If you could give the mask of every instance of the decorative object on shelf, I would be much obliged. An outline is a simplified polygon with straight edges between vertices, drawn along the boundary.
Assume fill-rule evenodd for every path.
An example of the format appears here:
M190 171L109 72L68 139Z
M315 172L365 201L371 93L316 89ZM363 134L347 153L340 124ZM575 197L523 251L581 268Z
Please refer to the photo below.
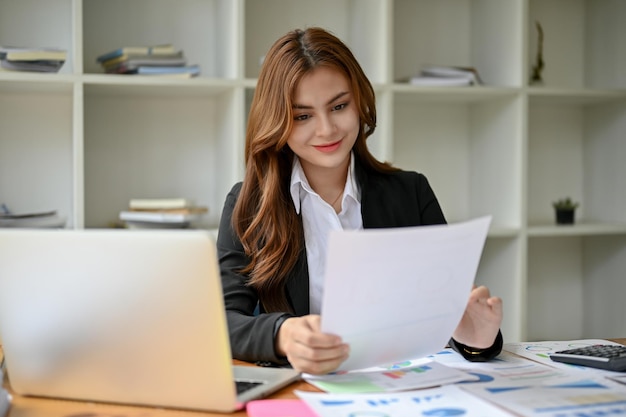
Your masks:
M543 58L543 48L544 34L543 29L540 23L537 21L535 22L538 34L536 62L532 69L530 80L530 85L543 85L542 71L545 65Z
M571 197L567 197L558 200L552 203L555 210L557 224L574 224L575 220L575 210L580 203L572 201Z

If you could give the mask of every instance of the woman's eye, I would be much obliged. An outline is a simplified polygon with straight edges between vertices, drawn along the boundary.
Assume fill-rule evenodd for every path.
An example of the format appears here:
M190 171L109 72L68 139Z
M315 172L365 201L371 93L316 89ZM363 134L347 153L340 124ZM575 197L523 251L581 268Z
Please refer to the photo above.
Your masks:
M347 105L347 103L341 103L343 104L339 104L333 107L333 111L341 110L342 109L346 107Z
M294 120L299 121L303 121L309 118L310 117L306 114L299 114L301 115L296 115L294 118Z

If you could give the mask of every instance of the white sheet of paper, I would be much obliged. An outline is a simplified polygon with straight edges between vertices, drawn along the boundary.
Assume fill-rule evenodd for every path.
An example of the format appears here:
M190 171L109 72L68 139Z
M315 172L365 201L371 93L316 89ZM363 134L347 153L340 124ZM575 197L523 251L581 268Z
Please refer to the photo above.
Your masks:
M491 220L491 215L456 224L387 229L370 229L355 231L332 231L329 237L324 290L321 313L321 331L340 335L350 346L350 357L341 365L340 370L352 370L414 359L438 352L445 346L461 318L469 297Z

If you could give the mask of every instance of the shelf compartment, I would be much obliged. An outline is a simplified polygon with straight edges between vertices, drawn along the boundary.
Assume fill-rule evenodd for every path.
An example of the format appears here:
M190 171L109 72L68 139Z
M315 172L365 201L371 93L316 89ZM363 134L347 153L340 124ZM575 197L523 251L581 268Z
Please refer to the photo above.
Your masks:
M69 74L74 72L74 65L73 30L75 30L73 23L73 0L42 1L36 0L28 0L8 1L0 1L0 45L4 46L27 47L44 47L61 48L67 50L67 59L59 72L63 74Z
M407 79L418 74L421 68L426 65L467 66L476 68L485 84L492 86L522 86L522 19L524 15L521 2L504 2L496 0L439 0L434 2L429 0L395 0L393 4L393 80Z
M626 236L620 235L611 236L555 237L534 237L529 239L528 249L529 255L528 278L528 340L602 338L615 337L626 332L626 327L623 318L626 314L626 308L623 302L623 295L626 291L626 282L623 278L623 272L626 267Z
M185 197L193 199L197 204L207 206L209 210L201 227L216 228L225 196L238 177L242 155L237 141L238 125L236 113L241 112L237 90L214 96L193 96L173 100L166 94L160 97L153 94L133 97L99 94L86 87L85 108L85 227L106 227L116 221L120 211L126 209L131 198Z
M529 177L528 224L552 224L554 220L553 200L568 196L581 203L576 212L577 222L595 224L626 223L626 214L623 209L626 205L626 194L615 191L623 188L623 180L626 176L626 168L621 160L626 153L626 144L623 140L623 133L626 128L626 100L612 100L586 105L546 101L542 98L530 97L529 102L529 128L528 173Z
M257 78L263 58L273 43L281 36L293 29L319 26L329 30L348 45L372 82L386 82L387 58L385 54L387 37L384 16L386 15L385 0L318 0L314 2L307 0L267 0L260 2L256 0L245 0L245 77Z
M626 236L616 236L588 237L584 239L583 265L585 276L583 284L584 304L583 329L585 337L596 338L615 338L626 333L626 303L624 303L624 294L626 294L626 281L623 276L626 269Z
M552 237L552 238L529 239L528 250L529 261L528 270L528 299L527 304L528 340L558 340L579 339L583 337L583 319L584 315L583 302L583 288L584 274L582 260L583 243L582 238L570 237Z
M516 95L469 102L420 100L418 95L396 95L393 105L394 124L393 163L401 168L421 172L427 176L449 221L459 221L488 214L493 215L493 228L519 228L521 224L521 173L522 123L520 115L523 108L523 100Z
M100 55L125 46L148 46L164 44L172 44L177 48L182 49L189 65L198 64L201 69L200 77L237 78L237 38L236 24L237 14L236 3L229 0L181 0L173 2L168 0L108 0L104 2L97 0L83 0L83 65L85 73L104 73L96 58Z
M66 227L72 228L74 215L73 171L72 135L73 105L71 93L53 91L45 93L40 91L24 93L3 91L0 95L0 124L5 132L11 132L0 136L0 188L2 195L0 203L5 203L14 213L57 211L58 215L67 218Z
M624 58L623 41L626 35L626 28L623 23L623 18L626 14L626 3L612 0L529 0L528 46L529 69L535 64L538 44L535 22L539 22L544 30L543 58L545 65L542 74L545 87L618 89L626 87L626 62Z

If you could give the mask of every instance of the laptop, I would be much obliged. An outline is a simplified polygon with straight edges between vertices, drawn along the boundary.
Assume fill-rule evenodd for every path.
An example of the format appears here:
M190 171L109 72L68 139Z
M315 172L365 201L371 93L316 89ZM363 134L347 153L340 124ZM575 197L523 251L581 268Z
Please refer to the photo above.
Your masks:
M229 412L243 408L246 402L265 396L300 378L299 373L289 368L265 368L254 366L233 366L214 238L206 231L186 230L66 230L0 229L0 333L5 355L6 370L13 392L23 395L209 411ZM235 379L254 387L237 396Z

